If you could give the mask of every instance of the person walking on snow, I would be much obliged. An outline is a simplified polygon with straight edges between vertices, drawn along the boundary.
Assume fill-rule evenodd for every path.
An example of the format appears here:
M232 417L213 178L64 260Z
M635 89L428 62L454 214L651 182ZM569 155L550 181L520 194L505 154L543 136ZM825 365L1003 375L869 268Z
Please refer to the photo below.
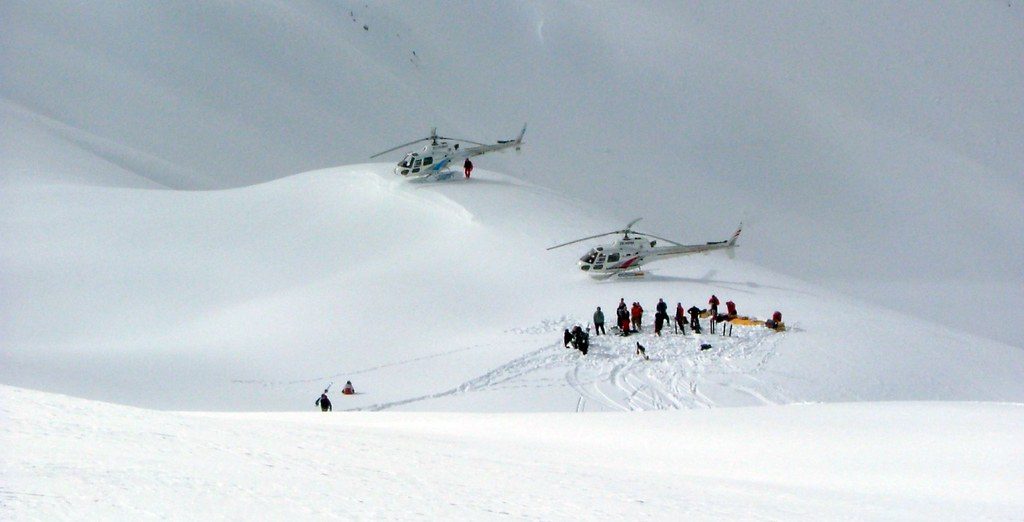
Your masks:
M326 388L322 395L317 400L314 404L320 406L322 411L325 412L332 411L332 406L330 401L327 395L328 390Z
M593 320L595 325L595 337L603 334L606 335L604 326L605 318L600 306L598 306L593 316Z
M466 158L466 159L463 166L464 170L465 178L470 178L472 170L473 170L473 164L469 158Z

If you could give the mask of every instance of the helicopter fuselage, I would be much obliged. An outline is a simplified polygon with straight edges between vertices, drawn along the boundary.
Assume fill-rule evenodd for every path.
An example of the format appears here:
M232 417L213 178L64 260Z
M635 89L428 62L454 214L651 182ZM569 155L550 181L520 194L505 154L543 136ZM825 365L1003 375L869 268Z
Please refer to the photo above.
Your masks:
M394 168L394 173L404 176L426 176L440 171L448 166L456 156L458 144L454 145L444 141L434 144L428 144L421 151L408 153Z
M430 141L420 151L407 153L405 157L395 166L394 172L399 175L409 177L425 177L442 171L454 164L458 164L468 158L477 156L491 152L501 151L512 148L519 151L523 143L523 139L526 129L525 125L516 139L502 140L492 144L482 144L474 142L477 146L461 147L458 140L436 136L436 131L432 131L431 137L419 141Z
M665 258L734 247L734 241L711 242L701 245L674 245L661 247L657 246L657 240L653 240L639 236L629 238L623 238L610 245L599 246L592 249L579 259L578 264L581 270L596 279L603 279L619 274L636 273L645 263Z

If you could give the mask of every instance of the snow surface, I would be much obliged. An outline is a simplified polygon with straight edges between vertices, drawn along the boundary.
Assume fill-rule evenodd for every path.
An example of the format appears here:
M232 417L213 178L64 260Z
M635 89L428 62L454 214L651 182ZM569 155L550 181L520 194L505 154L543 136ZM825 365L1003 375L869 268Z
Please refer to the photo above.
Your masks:
M329 382L352 379L363 394L338 402L338 408L476 411L549 411L651 409L853 400L967 400L1024 401L1024 351L862 303L746 263L741 245L736 261L718 253L660 262L644 280L594 282L574 265L586 244L547 252L544 247L621 226L571 198L479 168L472 179L416 184L393 175L388 164L368 164L317 171L245 188L205 192L101 187L63 183L12 185L0 195L0 258L5 286L6 345L0 377L4 383L147 407L199 410L294 410L307 408ZM763 318L780 309L791 331L777 334L761 328L735 327L732 338L665 335L655 339L649 325L641 336L595 338L593 353L585 358L560 346L562 328L588 323L597 305L611 318L619 298L643 303L650 316L658 299L704 306L710 294L737 302L740 312ZM690 231L674 239L692 242L727 238L733 226L716 231ZM652 361L641 362L633 355L636 340L648 347ZM713 350L698 352L701 342L711 342Z
M143 410L0 386L0 512L8 520L99 519L480 519L517 518L552 520L648 518L661 519L919 519L1019 519L1024 513L1024 409L1020 404L936 403L839 404L665 412L589 414L172 413Z

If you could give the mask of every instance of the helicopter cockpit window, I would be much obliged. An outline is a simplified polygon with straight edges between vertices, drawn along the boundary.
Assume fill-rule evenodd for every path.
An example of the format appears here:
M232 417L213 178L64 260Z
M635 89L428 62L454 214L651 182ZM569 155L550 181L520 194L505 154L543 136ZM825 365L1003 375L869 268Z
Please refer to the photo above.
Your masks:
M581 261L588 264L594 263L597 257L597 251L592 249L592 250L582 257L581 256Z
M407 155L399 164L401 167L405 168L409 168L411 165L411 160L412 156L411 155Z

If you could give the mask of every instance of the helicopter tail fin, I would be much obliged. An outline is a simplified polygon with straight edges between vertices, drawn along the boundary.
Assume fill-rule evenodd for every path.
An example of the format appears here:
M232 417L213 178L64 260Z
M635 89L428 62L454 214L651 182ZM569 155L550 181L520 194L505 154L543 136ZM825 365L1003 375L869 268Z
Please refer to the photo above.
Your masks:
M734 247L736 246L736 242L742 231L743 226L742 221L730 239L727 243L726 253L730 259L734 259L735 257Z
M525 135L527 124L524 122L524 126L515 141L515 150L520 151L524 135Z
M732 247L736 245L737 240L740 235L742 231L743 226L742 221L728 242L728 246Z

